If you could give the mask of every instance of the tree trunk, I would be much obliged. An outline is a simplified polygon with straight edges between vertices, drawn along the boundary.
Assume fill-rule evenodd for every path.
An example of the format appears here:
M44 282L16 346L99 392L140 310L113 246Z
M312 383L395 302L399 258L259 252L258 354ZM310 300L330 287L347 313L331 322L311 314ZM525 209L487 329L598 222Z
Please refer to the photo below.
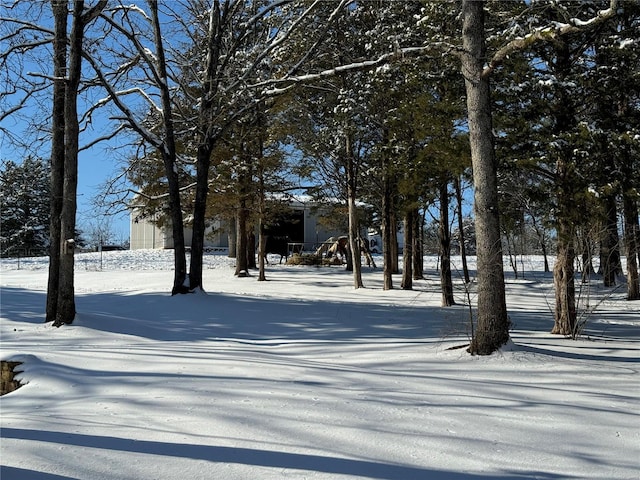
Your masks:
M459 248L462 264L465 284L470 284L470 278L467 261L464 227L464 219L462 213L462 195L460 177L455 175L454 182L454 186L456 198L458 217L458 225L459 241L460 243Z
M574 242L575 234L572 212L574 204L573 179L572 161L561 155L557 162L556 172L557 184L556 188L557 200L556 226L557 232L557 257L554 269L555 301L555 323L551 333L573 337L576 333L576 325L577 321L575 299L574 268L575 254Z
M237 222L236 227L237 233L236 240L236 264L235 275L239 277L246 277L250 274L248 273L247 242L248 237L247 226L247 217L246 200L242 194L241 195L240 204L237 211Z
M258 168L258 185L259 189L258 194L259 209L258 214L258 268L259 272L258 277L258 281L266 281L265 265L266 247L266 234L265 227L266 205L264 179L264 171L262 161ZM262 151L262 143L260 148Z
M414 243L412 226L413 222L412 209L406 209L403 222L405 231L403 253L403 262L401 288L404 290L412 290L413 271L413 247Z
M350 192L348 200L349 234L349 248L353 270L354 288L363 288L363 284L361 270L361 258L359 237L360 239L357 217L357 210L355 199Z
M483 69L486 59L483 0L462 0L463 36L462 72L465 80L471 153L475 187L474 206L476 219L478 282L477 328L468 350L472 354L488 355L497 350L509 340L509 320L506 308L504 276L502 260L498 203L497 172L493 135L489 78L483 75Z
M208 184L211 156L220 132L213 123L214 109L214 102L218 88L218 83L217 79L222 40L220 36L222 19L221 18L220 2L213 2L209 12L209 19L206 43L206 61L198 120L198 145L196 157L196 189L194 202L191 253L189 273L189 287L192 291L198 289L203 289L202 277L203 273L203 265L206 207L209 186Z
M399 273L399 261L398 263L399 250L397 230L397 219L394 210L391 211L390 230L390 247L391 265L391 269L392 273L397 274Z
M548 259L547 244L546 246L545 234L544 230L539 226L535 216L530 211L529 214L532 220L532 225L536 234L541 250L543 254L544 262L544 272L548 272L550 271Z
M393 289L393 278L392 235L396 233L392 215L393 207L393 194L390 169L391 167L391 160L387 154L382 154L382 224L381 229L383 261L383 290L389 290ZM388 136L388 132L386 129L384 135L385 141Z
M201 143L198 147L196 161L196 189L194 201L191 249L191 254L189 272L189 289L192 291L198 290L203 290L203 283L202 279L203 271L204 240L205 232L205 225L206 207L208 192L208 183L210 163L210 158L213 146L208 143Z
M61 246L58 298L54 327L72 323L76 314L74 287L74 279L75 225L77 205L78 162L79 140L79 126L77 108L77 98L81 77L82 48L84 28L83 20L84 0L74 0L73 17L69 46L69 65L64 114L65 118L65 150L62 210L60 216Z
M570 227L563 222L557 226L560 229L558 233L558 250L556 263L554 267L555 301L555 314L554 318L555 322L551 333L556 334L574 337L576 333L576 324L577 320L576 315L575 298L574 265L575 254L571 237L566 237Z
M619 240L617 221L617 210L615 194L608 194L603 199L603 204L605 212L604 221L604 227L602 231L600 257L604 286L607 287L615 286L616 282L616 276L622 273L621 264Z
M349 135L345 135L345 145L347 180L348 225L349 249L351 253L351 257L353 272L354 288L363 288L361 268L361 258L359 241L360 237L356 203L357 195L357 165L353 158L351 147L351 140Z
M638 209L638 205L632 190L623 189L623 211L625 223L624 233L625 239L627 263L627 300L640 300L640 284L638 272L639 244L638 244L640 232Z
M443 307L455 305L452 279L450 255L451 245L449 226L449 206L448 183L444 178L440 183L440 193L439 191L440 203L439 234L440 250L440 268L441 290L442 295L441 304Z
M393 281L392 276L394 263L392 253L392 237L395 232L395 226L392 225L392 221L389 209L390 198L385 196L383 199L382 230L383 275L383 289L388 290L393 289Z
M237 254L236 249L236 239L237 235L236 228L236 220L234 215L233 219L227 220L228 228L228 233L227 237L228 241L228 258L235 258Z
M424 216L420 215L418 208L415 208L413 214L413 222L412 224L414 244L412 259L413 259L413 280L419 280L424 279L424 264L423 259L424 255L423 242L423 228Z
M54 73L53 90L51 164L50 183L50 241L48 281L46 307L46 322L52 322L56 321L59 281L61 242L60 217L62 209L64 173L65 143L65 99L67 67L67 26L68 0L52 0L52 7L55 26L53 48Z
M264 219L260 218L259 223L258 251L258 268L259 270L258 281L266 281L265 263L266 249L266 237L263 220Z
M576 235L575 226L579 214L576 210L575 200L578 192L576 183L575 160L571 146L566 146L558 152L556 162L556 207L557 257L554 269L555 302L554 325L551 333L575 337L576 333L577 318L575 300L575 282L574 278L575 242ZM558 135L571 131L575 128L574 110L570 98L564 91L560 90L559 95L560 99L555 114L556 125L554 133ZM556 43L556 73L560 82L566 78L571 65L569 48L566 43Z
M247 239L247 249L246 253L247 257L247 269L257 269L255 254L256 250L256 237L254 231L253 225L248 225L247 230L248 228Z
M164 146L161 150L168 187L168 199L172 229L174 256L174 277L172 289L172 295L189 292L189 288L186 284L187 274L186 253L184 233L183 213L181 205L179 180L176 165L177 154L173 122L172 103L165 58L163 39L158 14L158 1L149 2L154 33L158 71L162 79L160 86L164 132Z

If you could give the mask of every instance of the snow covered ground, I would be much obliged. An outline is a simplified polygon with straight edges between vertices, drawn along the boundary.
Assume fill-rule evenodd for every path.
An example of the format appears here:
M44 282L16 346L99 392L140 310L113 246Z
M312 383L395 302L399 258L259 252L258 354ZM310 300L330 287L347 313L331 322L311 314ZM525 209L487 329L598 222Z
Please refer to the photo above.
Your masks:
M580 287L581 309L588 309L584 334L577 342L551 335L553 294L550 275L543 273L538 257L524 259L525 277L515 279L506 265L509 313L513 324L512 343L491 357L471 357L462 349L448 349L468 341L469 310L459 278L456 284L459 305L441 309L435 258L425 256L426 280L416 281L414 291L382 291L382 270L364 269L365 289L353 290L351 274L338 267L299 267L276 265L267 268L267 283L233 276L232 260L220 255L207 255L204 283L208 295L168 296L172 278L171 251L139 251L98 253L78 254L76 282L78 316L74 325L56 329L43 323L47 269L41 259L1 260L1 359L23 361L21 379L27 385L1 398L1 480L316 479L638 479L640 475L640 303L624 301L624 289L603 289L600 284Z

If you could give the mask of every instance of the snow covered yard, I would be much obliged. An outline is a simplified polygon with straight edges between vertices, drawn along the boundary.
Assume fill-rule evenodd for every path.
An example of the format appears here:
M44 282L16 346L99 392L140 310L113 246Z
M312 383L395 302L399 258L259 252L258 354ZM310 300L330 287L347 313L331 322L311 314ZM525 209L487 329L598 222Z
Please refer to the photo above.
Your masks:
M208 295L168 296L172 275L171 251L104 252L100 269L97 254L78 254L76 282L78 317L73 326L56 329L43 324L47 268L39 259L1 260L1 359L21 360L23 387L1 398L1 480L120 479L420 479L541 478L637 479L640 471L640 304L624 301L624 292L592 287L581 298L596 310L587 316L585 335L576 342L548 334L553 322L549 304L554 303L550 276L543 274L538 259L527 259L525 277L515 280L506 266L509 314L513 323L512 342L492 357L471 357L462 349L448 350L468 340L469 308L463 304L442 309L435 259L425 256L426 280L416 281L414 291L382 291L382 270L364 269L365 289L353 290L351 276L341 268L269 266L266 282L233 277L232 260L220 255L207 255L204 282ZM467 296L458 280L458 299L461 304Z

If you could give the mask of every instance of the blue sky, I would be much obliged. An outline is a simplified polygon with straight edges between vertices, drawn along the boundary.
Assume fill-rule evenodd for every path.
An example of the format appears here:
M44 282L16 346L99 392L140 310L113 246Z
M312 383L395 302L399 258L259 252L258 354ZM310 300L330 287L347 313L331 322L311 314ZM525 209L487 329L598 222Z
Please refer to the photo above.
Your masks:
M117 141L110 141L96 146L80 153L78 169L78 212L77 216L78 228L86 232L93 225L104 222L108 225L116 240L127 239L129 234L129 217L125 213L105 218L93 205L94 198L100 193L102 185L118 171L120 159L118 154ZM29 139L29 131L34 129L28 121L15 118L4 121L2 127L8 129L11 135L25 140L26 146L17 146L12 144L6 133L0 131L0 159L19 162L29 155L35 156L46 159L50 158L50 141L44 138L40 141Z

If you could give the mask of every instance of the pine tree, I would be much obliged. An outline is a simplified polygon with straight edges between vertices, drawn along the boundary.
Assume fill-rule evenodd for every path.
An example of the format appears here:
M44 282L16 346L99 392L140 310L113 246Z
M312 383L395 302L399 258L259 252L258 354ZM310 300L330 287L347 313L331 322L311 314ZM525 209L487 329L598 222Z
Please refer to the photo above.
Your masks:
M0 222L2 226L0 234L0 251L2 256L31 255L40 255L44 254L49 243L49 220L50 172L47 164L44 160L28 156L21 164L13 161L4 161L0 170Z

